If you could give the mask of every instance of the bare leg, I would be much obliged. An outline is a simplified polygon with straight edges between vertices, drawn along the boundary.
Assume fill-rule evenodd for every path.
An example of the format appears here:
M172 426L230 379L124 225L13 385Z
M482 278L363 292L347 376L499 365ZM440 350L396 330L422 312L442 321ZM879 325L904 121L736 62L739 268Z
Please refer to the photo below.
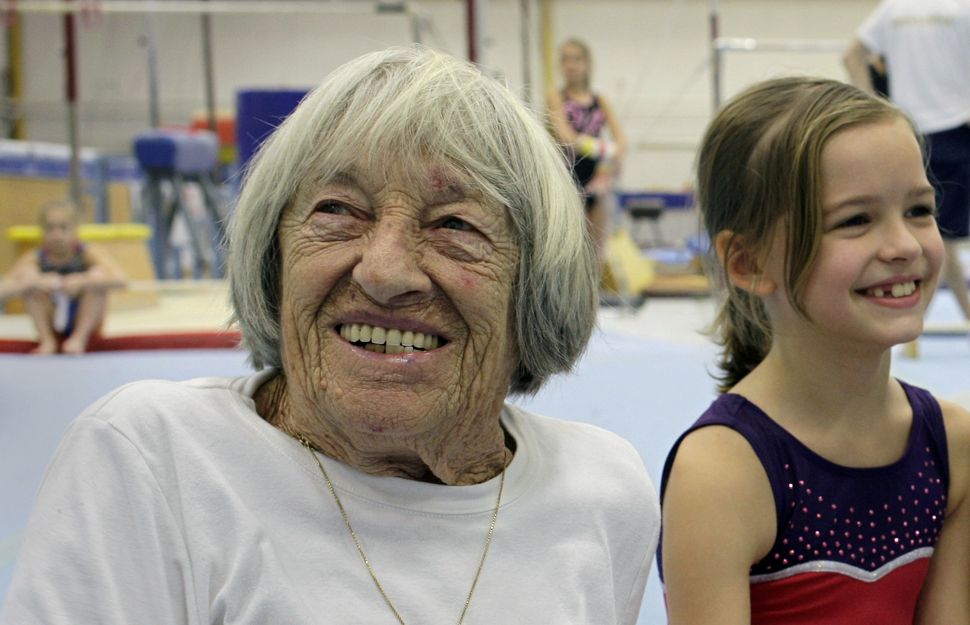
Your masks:
M24 296L25 307L38 333L38 346L31 352L38 354L52 354L57 353L58 341L53 326L54 305L49 294L41 292L33 292Z
M970 320L970 298L966 281L966 277L963 272L958 253L959 249L959 241L944 241L945 255L943 270L943 279L953 293L963 313L965 319Z
M596 255L597 269L598 273L602 274L605 252L605 244L608 232L610 221L608 202L599 194L597 194L592 208L586 212L587 222L591 238L593 242Z
M92 333L100 326L103 320L107 305L107 290L85 290L80 297L73 333L63 342L62 351L67 354L80 354L85 352Z

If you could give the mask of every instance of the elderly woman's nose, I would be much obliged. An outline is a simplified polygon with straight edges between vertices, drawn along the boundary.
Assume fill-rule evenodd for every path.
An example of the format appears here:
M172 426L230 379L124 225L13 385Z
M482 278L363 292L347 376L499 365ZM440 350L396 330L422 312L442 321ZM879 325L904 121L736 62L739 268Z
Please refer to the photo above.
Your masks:
M377 225L366 243L360 258L352 273L354 279L371 299L382 305L404 305L412 302L430 292L432 286L430 278L420 265L421 244L418 233L403 223L377 223Z

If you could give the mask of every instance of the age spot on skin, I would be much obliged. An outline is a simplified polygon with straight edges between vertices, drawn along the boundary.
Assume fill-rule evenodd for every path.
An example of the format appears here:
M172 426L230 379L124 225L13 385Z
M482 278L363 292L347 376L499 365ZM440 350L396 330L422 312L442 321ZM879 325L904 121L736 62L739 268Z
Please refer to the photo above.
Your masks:
M439 168L434 168L429 174L431 188L436 192L443 191L450 185L450 181L443 171Z
M437 195L444 194L458 198L464 195L464 187L453 176L449 174L445 168L438 166L434 166L427 172L428 182L433 193Z

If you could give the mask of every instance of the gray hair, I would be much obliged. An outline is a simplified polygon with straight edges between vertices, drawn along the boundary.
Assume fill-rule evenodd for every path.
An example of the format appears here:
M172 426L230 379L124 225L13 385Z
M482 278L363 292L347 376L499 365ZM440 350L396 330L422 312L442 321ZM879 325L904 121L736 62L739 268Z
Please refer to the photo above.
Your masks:
M550 375L569 370L585 349L595 323L597 284L593 249L587 234L581 201L562 154L538 119L507 89L465 61L417 46L370 53L341 66L311 93L263 145L251 163L228 231L230 300L253 366L282 368L279 319L281 270L278 231L281 215L306 180L326 180L363 159L378 166L418 161L447 167L507 213L519 251L519 265L512 295L518 362L510 383L510 393L535 393Z

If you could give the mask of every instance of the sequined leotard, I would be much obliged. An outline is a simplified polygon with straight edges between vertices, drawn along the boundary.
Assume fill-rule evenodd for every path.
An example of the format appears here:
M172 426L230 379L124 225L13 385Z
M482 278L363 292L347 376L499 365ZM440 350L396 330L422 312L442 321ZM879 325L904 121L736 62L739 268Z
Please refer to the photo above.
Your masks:
M935 545L942 529L948 489L948 454L940 406L928 391L903 384L914 416L908 447L902 458L887 467L853 468L837 465L814 453L749 401L738 395L726 394L719 397L689 431L710 425L724 425L737 431L748 441L766 470L773 493L777 520L776 540L769 554L750 569L751 625L864 625L910 625ZM665 490L671 466L683 435L669 454L662 476L661 498Z
M596 137L601 133L606 121L604 112L600 105L599 98L594 94L589 105L584 105L570 98L565 89L562 93L563 106L568 123L576 133ZM599 161L591 155L582 155L569 148L571 172L580 187L585 188L593 178ZM587 210L591 209L594 201L593 196L587 193L585 197Z

